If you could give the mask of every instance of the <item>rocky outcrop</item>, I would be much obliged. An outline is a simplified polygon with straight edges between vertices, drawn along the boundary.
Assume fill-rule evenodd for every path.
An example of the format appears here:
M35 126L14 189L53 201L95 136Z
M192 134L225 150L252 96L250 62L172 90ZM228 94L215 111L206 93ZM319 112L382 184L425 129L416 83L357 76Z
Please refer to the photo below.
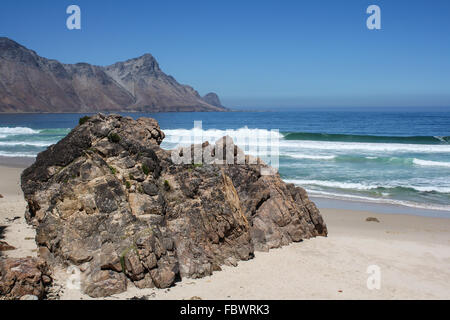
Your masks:
M96 115L77 127L62 140L38 155L35 163L23 172L21 184L28 206L26 220L37 227L36 241L41 254L50 264L77 265L82 272L82 288L89 296L98 297L124 291L131 282L139 288L156 287L164 289L183 277L197 278L209 275L223 265L236 265L238 261L252 258L255 250L266 250L316 236L326 236L327 230L320 214L303 189L283 182L278 175L261 175L261 169L268 167L257 159L258 164L249 164L255 159L244 155L245 164L236 164L243 153L235 146L230 138L224 137L213 145L206 143L200 146L170 151L159 148L164 136L155 120L146 118L135 120L128 117ZM203 164L178 164L177 159L200 150ZM227 155L232 158L231 164L219 164L220 154L226 154L227 150L233 150Z
M65 64L41 57L34 52L8 38L0 37L0 112L83 112L106 111L141 111L145 112L192 111L225 111L224 107L212 105L204 101L197 92L189 86L180 84L172 77L164 73L160 68L155 58L149 54L123 62L119 62L107 67L96 66L85 63Z
M2 299L30 299L30 296L40 299L44 298L46 294L46 288L53 282L46 262L41 259L33 258L27 257L29 258L0 258L0 295Z
M219 98L217 94L212 92L207 94L203 97L203 100L212 105L218 107L223 107Z

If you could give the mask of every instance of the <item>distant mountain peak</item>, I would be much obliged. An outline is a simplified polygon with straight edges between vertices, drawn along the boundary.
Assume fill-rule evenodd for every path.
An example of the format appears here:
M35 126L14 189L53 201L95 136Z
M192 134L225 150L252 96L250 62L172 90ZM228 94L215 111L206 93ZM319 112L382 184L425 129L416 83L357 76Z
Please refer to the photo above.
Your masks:
M36 53L33 51L28 49L22 45L9 38L5 37L0 37L0 54L3 53L4 53L8 50L19 50L28 51L34 53Z
M203 97L203 100L212 105L218 107L223 107L219 98L217 94L213 92L211 92L207 94Z
M20 44L9 38L5 37L0 37L0 58L11 60L19 61L25 63L30 63L35 64L38 56L34 51L28 49Z
M21 46L20 44L9 38L5 37L0 37L0 44L7 44Z
M151 54L147 53L139 57L130 59L122 62L118 62L112 65L106 67L107 70L111 70L115 68L118 68L126 72L126 71L135 73L137 69L138 71L156 72L162 72L157 61Z
M202 99L194 89L189 86L180 84L171 76L167 75L161 70L157 61L151 54L147 53L139 57L116 63L107 67L95 66L87 63L65 64L38 56L34 51L28 49L9 38L0 37L0 112L85 112L108 111L133 111L154 112L177 111L227 111L224 107L214 105Z
M156 60L150 53L146 53L141 56L135 59L141 60L150 61L156 61Z

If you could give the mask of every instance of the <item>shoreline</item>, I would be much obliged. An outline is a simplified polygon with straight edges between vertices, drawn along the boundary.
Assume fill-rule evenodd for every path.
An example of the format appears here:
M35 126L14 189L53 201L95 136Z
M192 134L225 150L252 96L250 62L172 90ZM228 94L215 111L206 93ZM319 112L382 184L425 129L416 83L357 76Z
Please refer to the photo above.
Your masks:
M309 195L310 199L314 202L320 210L327 209L345 210L354 211L364 211L382 214L399 215L416 216L434 218L450 219L450 211L434 209L429 209L409 206L398 204L391 204L385 203L354 200L332 199L334 198L320 197Z
M450 211L430 208L424 208L409 206L401 204L394 204L372 201L366 201L347 199L334 198L315 195L308 192L310 199L315 202L317 206L320 210L325 209L341 209L357 211L370 211L376 213L398 214L402 214L416 216L441 218L450 219ZM0 156L0 167L10 168L25 169L34 163L35 159L34 157L10 157Z
M106 111L104 110L92 112L93 111L85 112L0 112L0 114L4 115L8 115L35 114L84 114L88 115L89 114L93 115L101 113L111 114L126 113L140 113L144 114L163 113L211 113L218 112L216 113L231 112L240 112L227 109L222 111L221 110L205 111L118 111L116 110L112 111Z
M35 162L35 158L33 157L10 157L0 156L0 167L10 168L25 169L30 166Z
M442 218L417 216L409 214L381 213L368 210L354 210L319 207L329 230L328 237L319 237L305 240L265 252L255 252L255 258L248 261L240 261L237 267L222 266L222 270L200 279L185 279L168 289L138 289L130 284L127 291L104 299L130 299L136 297L151 299L190 299L195 296L204 299L406 299L450 299L450 219ZM26 206L20 186L20 176L22 169L0 165L0 192L3 196L0 200L0 226L5 226L4 240L18 249L2 253L7 257L16 257L37 256L37 247L35 241L35 230L25 222L24 215ZM69 275L65 269L55 268L54 273L55 285L60 288L60 298L66 300L93 299L77 290L73 290L66 287ZM380 290L368 290L367 285L367 268L371 265L380 266L382 279ZM379 222L366 221L368 217L376 218Z

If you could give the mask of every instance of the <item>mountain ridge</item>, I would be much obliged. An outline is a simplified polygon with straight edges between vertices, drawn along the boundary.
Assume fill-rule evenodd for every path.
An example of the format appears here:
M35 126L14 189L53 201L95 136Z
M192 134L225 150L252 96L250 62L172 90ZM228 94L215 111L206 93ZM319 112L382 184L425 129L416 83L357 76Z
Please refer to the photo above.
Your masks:
M175 78L164 73L159 66L158 62L151 54L147 53L139 57L126 60L107 66L99 66L82 62L74 64L66 64L54 59L49 59L40 56L35 52L6 37L0 37L0 112L25 113L39 112L74 113L107 111L126 112L164 112L187 111L227 111L225 107L213 105L206 101L190 86L178 83Z

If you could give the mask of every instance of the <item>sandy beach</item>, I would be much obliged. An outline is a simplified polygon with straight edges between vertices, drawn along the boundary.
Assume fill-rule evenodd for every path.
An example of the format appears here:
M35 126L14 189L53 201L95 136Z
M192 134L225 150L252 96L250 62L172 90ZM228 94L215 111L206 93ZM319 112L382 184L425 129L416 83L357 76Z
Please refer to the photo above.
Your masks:
M150 299L189 299L196 297L203 299L450 299L450 219L425 217L397 214L383 214L363 211L321 208L321 212L327 224L330 236L311 239L267 252L258 252L253 260L238 263L238 267L223 267L221 271L202 279L185 279L170 289L137 289L130 284L127 292L109 297L108 299L125 299L144 296ZM18 249L3 253L12 257L36 256L36 248L33 228L27 225L24 218L25 204L20 188L20 165L13 166L2 163L0 167L0 216L0 226L6 226L4 240ZM65 288L68 275L62 270L58 270L56 283L63 288L60 293L61 299L91 299L77 290ZM367 268L372 265L380 267L380 289L369 290L367 286L368 273ZM365 220L369 217L377 218L380 222L369 222Z

